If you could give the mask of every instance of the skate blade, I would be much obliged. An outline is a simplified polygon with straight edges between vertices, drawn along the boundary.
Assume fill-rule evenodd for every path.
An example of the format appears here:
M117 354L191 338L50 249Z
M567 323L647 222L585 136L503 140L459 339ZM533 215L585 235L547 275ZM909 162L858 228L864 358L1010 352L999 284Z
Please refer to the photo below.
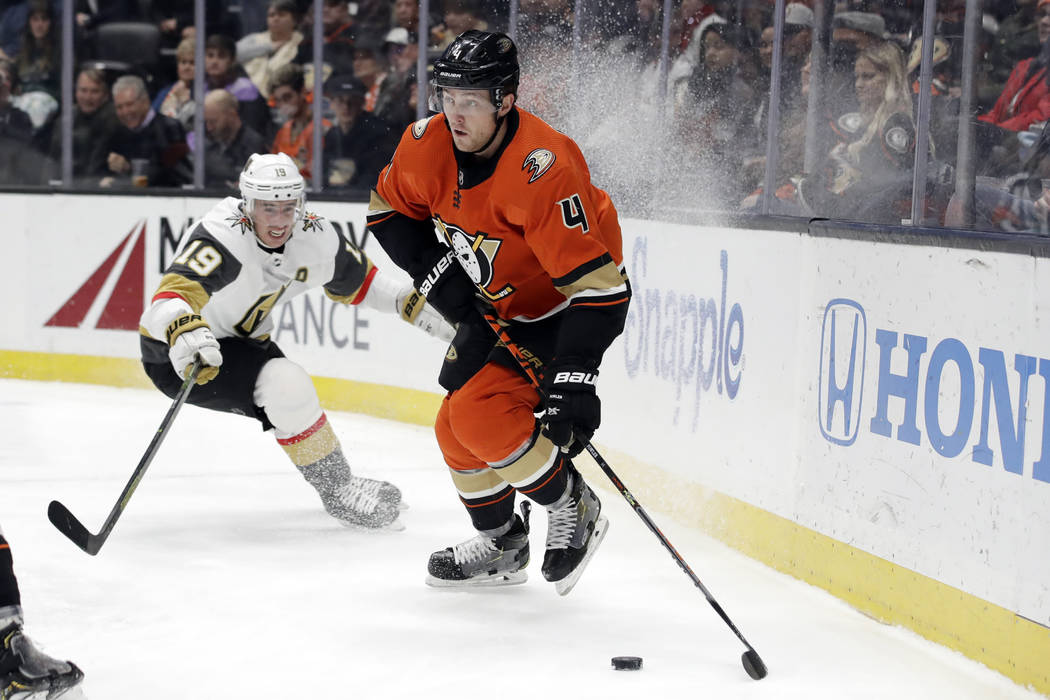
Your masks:
M439 579L428 574L425 581L428 586L447 589L458 588L458 589L518 585L525 583L528 579L526 570L510 573L505 573L488 576L475 577L470 579L452 581L443 579Z
M571 592L591 559L605 537L609 524L606 516L600 515L595 522L595 527L591 535L591 541L588 546L588 550L576 568L564 578L554 583L556 591L560 596L566 596Z
M398 517L395 520L385 525L377 527L371 527L364 525L343 520L335 519L341 526L349 530L369 532L376 532L387 531L400 532L405 530L405 526Z
M83 692L82 687L78 685L59 688L49 689L43 689L32 691L14 689L13 694L9 695L3 695L4 698L10 698L10 700L57 700L60 698L63 700L87 700L87 696Z

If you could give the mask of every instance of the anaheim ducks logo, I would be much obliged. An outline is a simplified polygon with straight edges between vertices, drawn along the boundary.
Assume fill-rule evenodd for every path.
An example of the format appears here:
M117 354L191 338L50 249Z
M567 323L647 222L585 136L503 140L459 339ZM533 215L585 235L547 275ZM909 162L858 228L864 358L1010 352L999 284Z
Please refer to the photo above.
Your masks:
M490 300L496 300L504 297L516 290L509 284L494 292L488 291L488 286L493 282L495 259L502 244L501 240L490 238L481 231L472 236L453 224L448 224L435 217L436 223L453 252L460 265L482 293Z
M898 153L903 154L910 150L911 142L911 135L907 130L899 126L894 126L885 132L885 142L887 146Z
M840 116L837 122L839 127L844 131L851 134L855 134L859 132L864 123L864 116L857 112L850 112Z
M302 230L305 232L316 230L320 230L324 219L321 217L311 212L307 212L303 218L303 225Z
M231 229L237 228L243 234L246 232L254 232L254 227L252 221L249 217L238 211L225 219Z
M556 160L554 153L547 149L539 148L530 152L524 161L522 168L523 172L528 169L531 173L528 183L532 183L546 173Z
M434 117L429 117L416 121L412 126L412 131L413 137L417 140L422 139L430 120Z

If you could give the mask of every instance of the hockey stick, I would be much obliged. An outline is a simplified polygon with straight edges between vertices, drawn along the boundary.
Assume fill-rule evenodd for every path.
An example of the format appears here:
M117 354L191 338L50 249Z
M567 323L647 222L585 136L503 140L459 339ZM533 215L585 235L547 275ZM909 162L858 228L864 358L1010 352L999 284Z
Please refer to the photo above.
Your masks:
M710 605L744 645L747 649L741 657L743 668L753 680L760 680L766 676L768 672L763 660L732 621L711 593L693 571L596 449L588 440L578 440L640 518L671 555L674 560L703 594ZM534 355L524 350L512 340L494 312L485 308L481 313L500 341L511 353L538 392L542 395L542 388L535 371L539 361Z
M201 359L197 356L147 449L98 534L92 534L63 504L56 500L51 501L48 508L48 518L58 530L84 551L93 556L97 554L106 541L139 484L170 428L175 418L195 384L197 376L203 365Z

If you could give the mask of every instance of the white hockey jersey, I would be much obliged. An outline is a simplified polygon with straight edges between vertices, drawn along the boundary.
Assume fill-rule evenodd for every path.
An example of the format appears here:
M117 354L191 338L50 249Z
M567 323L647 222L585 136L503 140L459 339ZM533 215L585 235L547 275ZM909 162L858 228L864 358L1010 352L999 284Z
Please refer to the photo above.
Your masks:
M321 285L330 298L344 303L356 304L364 299L377 271L370 259L321 217L308 212L297 224L293 236L279 249L266 249L257 242L251 219L242 211L240 198L228 197L217 204L191 230L181 243L140 323L142 336L158 342L155 361L167 361L165 333L168 323L184 313L200 313L217 338L232 337L266 339L275 327L271 313L278 301L287 300ZM392 302L386 311L396 311Z

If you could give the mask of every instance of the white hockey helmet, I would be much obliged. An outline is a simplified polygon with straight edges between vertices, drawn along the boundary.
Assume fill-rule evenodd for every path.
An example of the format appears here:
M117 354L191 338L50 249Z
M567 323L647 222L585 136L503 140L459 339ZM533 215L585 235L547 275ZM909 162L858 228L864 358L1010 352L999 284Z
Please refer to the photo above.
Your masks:
M286 153L276 154L252 154L248 159L239 177L239 188L247 215L252 215L255 201L294 201L296 205L296 222L302 218L305 208L305 181L294 162Z

